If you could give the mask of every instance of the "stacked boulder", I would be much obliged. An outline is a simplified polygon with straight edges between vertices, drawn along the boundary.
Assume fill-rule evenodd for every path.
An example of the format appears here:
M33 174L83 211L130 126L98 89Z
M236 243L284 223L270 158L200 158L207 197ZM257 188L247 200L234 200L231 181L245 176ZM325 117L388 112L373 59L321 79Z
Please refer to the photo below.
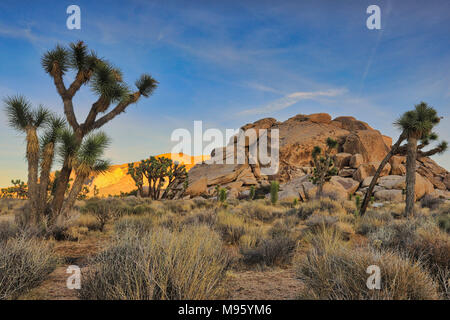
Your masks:
M391 148L392 140L367 124L352 117L340 117L333 119L326 113L308 115L297 115L283 122L279 122L272 118L266 118L242 127L241 130L255 129L258 133L256 139L245 142L245 164L218 164L213 161L205 162L196 165L189 171L189 185L186 191L190 197L202 196L206 197L214 195L216 185L229 189L229 197L239 197L248 193L248 189L252 186L257 188L269 185L272 179L281 182L279 199L291 199L296 198L302 201L306 201L314 197L317 187L309 180L313 171L312 151L315 145L325 149L325 142L328 136L338 141L338 149L333 159L339 173L326 183L323 192L332 194L338 198L347 198L352 194L364 194L379 165ZM425 157L417 160L416 195L418 200L428 193L450 199L450 173L430 159ZM394 156L384 169L375 189L375 199L382 201L402 201L404 195L406 170L405 166L406 158L401 156ZM270 137L273 129L279 130L279 168L276 174L267 176L262 173L263 165L259 159L252 159L248 150L263 137ZM221 150L214 150L211 155L212 159L218 151L226 159L228 150L236 151L236 139L231 139L229 145ZM265 132L266 136L260 135L259 132Z

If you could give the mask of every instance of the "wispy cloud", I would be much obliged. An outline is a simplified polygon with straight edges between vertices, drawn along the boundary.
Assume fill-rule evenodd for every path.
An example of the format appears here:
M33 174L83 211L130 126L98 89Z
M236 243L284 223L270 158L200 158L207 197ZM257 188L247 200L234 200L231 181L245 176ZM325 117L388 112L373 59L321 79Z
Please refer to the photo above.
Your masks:
M311 100L322 97L334 97L346 93L348 89L330 89L325 91L303 92L295 92L287 95L281 98L271 102L261 107L257 108L249 109L239 112L239 115L249 115L266 114L271 113L282 110L289 107L294 104L300 101L309 99Z

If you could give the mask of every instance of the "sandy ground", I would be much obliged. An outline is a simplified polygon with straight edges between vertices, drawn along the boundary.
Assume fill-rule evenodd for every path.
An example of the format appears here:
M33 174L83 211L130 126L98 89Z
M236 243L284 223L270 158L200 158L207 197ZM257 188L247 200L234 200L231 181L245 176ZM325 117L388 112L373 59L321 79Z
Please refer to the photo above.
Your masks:
M227 298L231 300L244 299L254 300L255 299L288 300L295 299L303 284L295 278L295 272L291 269L274 269L276 270L255 271L234 272L230 274L226 282L229 296Z

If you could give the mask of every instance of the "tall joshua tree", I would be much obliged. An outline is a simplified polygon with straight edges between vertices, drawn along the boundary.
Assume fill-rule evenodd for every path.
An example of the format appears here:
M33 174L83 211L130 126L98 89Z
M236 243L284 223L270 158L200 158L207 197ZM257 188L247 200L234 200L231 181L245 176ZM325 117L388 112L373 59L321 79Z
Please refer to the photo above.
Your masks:
M35 220L38 220L37 214L38 210L39 188L38 190L39 153L40 145L37 131L48 122L50 114L48 110L41 106L33 111L30 103L22 96L13 96L5 99L6 111L10 126L21 132L26 134L26 157L28 164L28 193L30 206L35 215Z
M74 133L76 149L80 148L83 138L90 132L101 127L126 110L128 106L137 102L142 96L149 97L157 87L158 82L148 74L143 74L135 83L137 90L133 92L123 81L121 71L102 58L98 58L94 52L90 52L84 42L71 43L68 48L59 45L42 56L42 65L44 69L51 77L64 105L64 112L67 120ZM94 93L98 96L97 100L93 103L89 112L83 123L79 123L74 111L73 98L83 85L89 85ZM64 159L52 205L52 209L55 215L60 213L63 205L65 192L73 167L70 157ZM76 72L75 78L68 88L64 82L64 77L69 70ZM115 105L108 113L111 105Z
M439 139L436 133L432 132L433 128L441 121L435 109L429 106L425 102L415 105L415 109L406 112L393 124L402 130L399 138L385 158L384 158L376 172L366 193L360 212L361 216L365 213L374 188L383 169L392 157L397 154L406 155L406 200L405 215L409 216L414 213L416 171L416 159L422 157L433 156L432 155L445 152L447 148L447 142L443 141L436 147L428 151L422 151L423 148L429 145L431 141ZM404 145L400 145L406 140L408 142Z
M420 149L429 144L429 140L437 140L437 135L431 131L440 121L440 120L435 109L429 106L426 103L422 102L420 104L416 105L414 110L407 112L395 122L395 125L403 130L406 134L407 139L406 152L406 200L405 215L408 216L414 213L415 193L416 171L416 161L419 151L421 156L432 155L436 153L440 153L445 151L447 147L447 143L443 142L436 148L425 153L421 152ZM418 147L418 141L422 142L420 146Z
M86 136L79 150L77 150L72 162L76 175L76 177L67 199L64 204L63 209L64 213L68 212L73 206L80 192L91 174L95 174L102 173L108 170L110 166L110 162L101 158L110 141L108 137L102 132L97 133L92 133ZM73 133L71 138L75 140Z

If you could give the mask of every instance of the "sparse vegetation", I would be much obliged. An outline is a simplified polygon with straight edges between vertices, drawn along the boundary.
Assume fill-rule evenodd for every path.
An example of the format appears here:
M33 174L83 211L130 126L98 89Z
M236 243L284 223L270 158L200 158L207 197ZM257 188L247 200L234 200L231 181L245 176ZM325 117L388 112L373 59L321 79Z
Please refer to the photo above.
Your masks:
M49 273L55 268L57 261L49 246L42 241L33 239L27 239L23 237L11 238L7 241L0 241L0 300L6 300L15 299L28 290L34 287L44 280Z
M228 259L222 248L220 237L206 226L194 226L185 228L179 232L168 230L164 228L155 228L148 233L137 235L132 232L126 231L116 238L109 248L93 259L92 266L87 275L80 293L82 299L142 299L146 300L201 299L207 299L215 296L220 290L219 285L223 279L228 265Z

